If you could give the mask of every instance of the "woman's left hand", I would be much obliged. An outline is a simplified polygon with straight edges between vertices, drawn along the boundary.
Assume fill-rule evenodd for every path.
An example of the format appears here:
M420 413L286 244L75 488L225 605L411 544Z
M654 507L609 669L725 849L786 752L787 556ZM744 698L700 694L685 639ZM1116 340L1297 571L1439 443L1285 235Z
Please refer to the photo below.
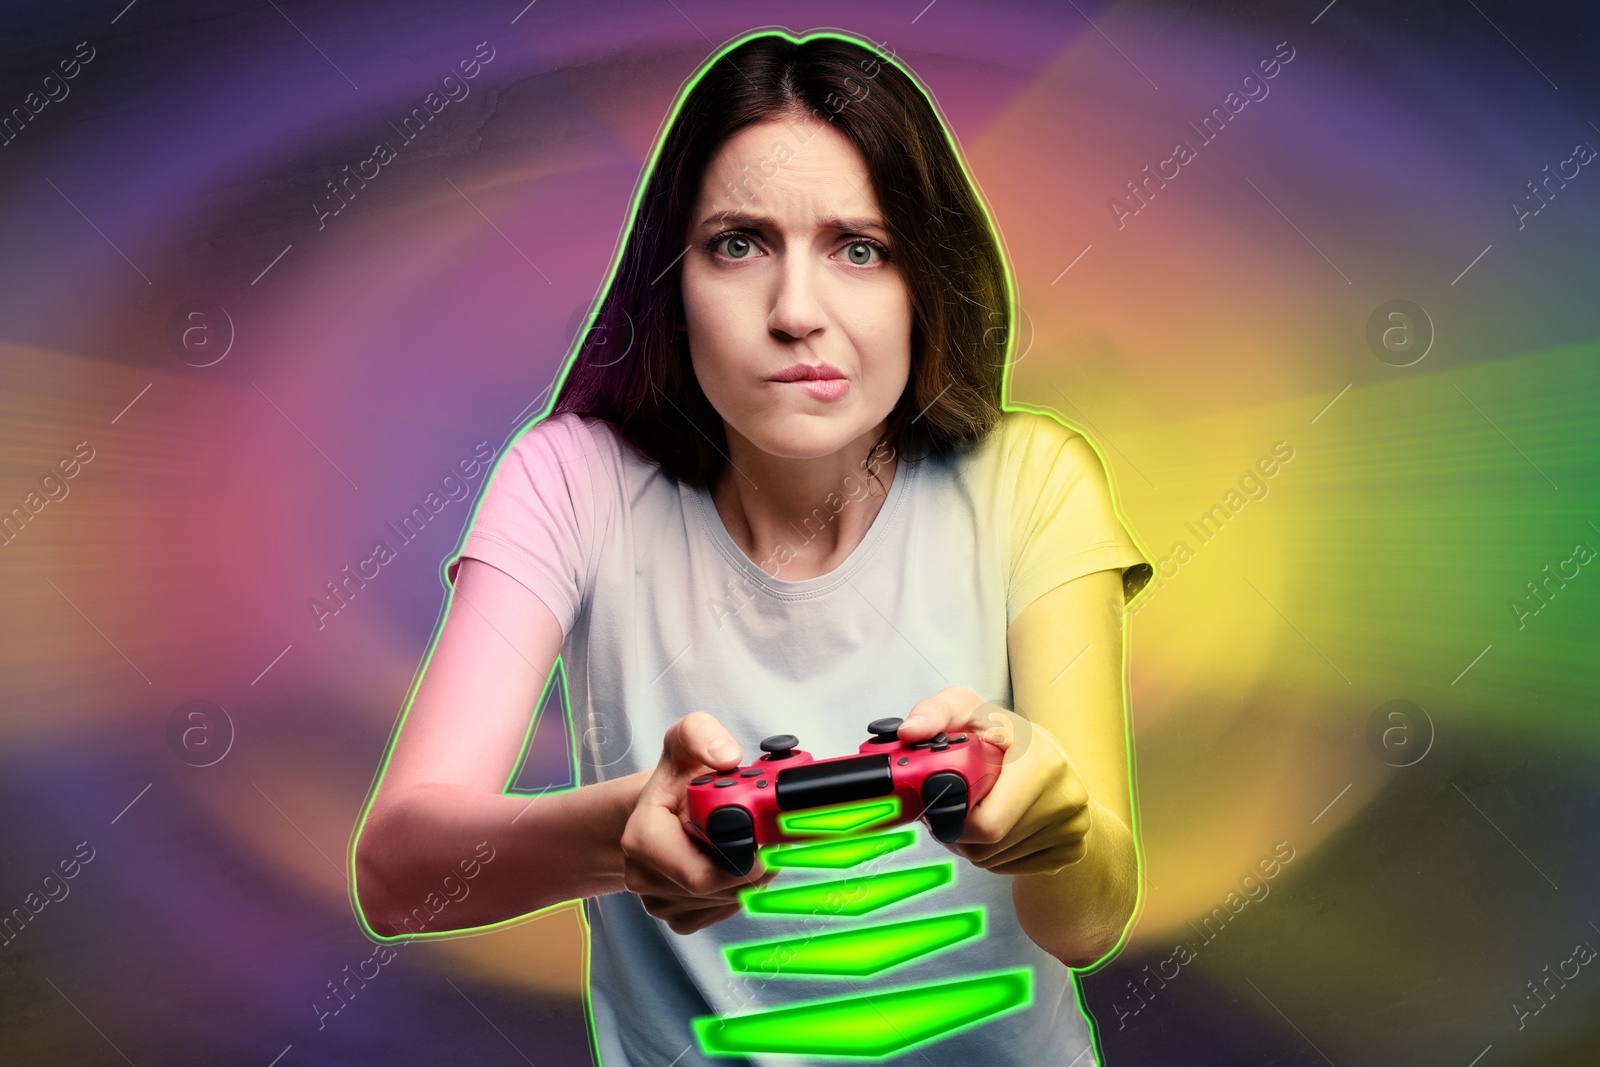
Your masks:
M951 686L915 704L898 731L901 741L926 740L941 731L948 733L968 732L1000 749L998 775L987 795L968 812L962 836L946 846L982 869L1005 875L1054 874L1086 856L1093 799L1056 736L1020 715L991 704L967 687Z

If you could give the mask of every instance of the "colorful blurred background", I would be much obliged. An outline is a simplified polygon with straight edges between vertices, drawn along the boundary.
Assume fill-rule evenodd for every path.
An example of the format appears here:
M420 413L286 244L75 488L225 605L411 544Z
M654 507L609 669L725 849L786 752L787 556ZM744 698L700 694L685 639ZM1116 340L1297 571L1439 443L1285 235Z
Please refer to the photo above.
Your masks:
M1574 3L962 2L861 3L207 3L6 6L0 66L0 511L25 510L0 536L0 914L28 904L29 920L0 937L0 1062L35 1064L585 1063L581 930L570 906L492 934L409 944L334 1017L312 1007L373 950L351 911L348 847L391 729L445 604L442 572L483 481L447 479L474 449L497 450L541 406L612 260L642 166L683 82L723 43L761 26L843 30L889 48L931 91L963 149L1012 255L1021 306L1010 400L1057 413L1100 445L1129 523L1160 569L1131 622L1131 703L1147 882L1137 926L1117 959L1081 979L1107 1064L1543 1065L1600 1063L1600 913L1600 566L1600 193L1596 11ZM333 213L330 193L461 60L479 59L478 76ZM445 506L341 607L325 591L435 489ZM531 791L572 781L559 705L543 709L518 786Z

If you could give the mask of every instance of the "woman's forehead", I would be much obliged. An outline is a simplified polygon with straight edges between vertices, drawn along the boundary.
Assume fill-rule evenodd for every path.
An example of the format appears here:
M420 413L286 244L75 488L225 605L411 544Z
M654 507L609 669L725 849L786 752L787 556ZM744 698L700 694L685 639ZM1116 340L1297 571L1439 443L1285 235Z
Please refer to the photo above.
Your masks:
M837 221L881 225L881 215L873 192L871 176L859 151L846 137L826 127L813 127L809 141L798 142L793 128L782 123L767 123L744 129L725 142L709 163L703 176L693 224L703 226L736 213L745 217L738 224L782 226L805 225L826 228ZM841 229L860 229L860 225L848 225Z

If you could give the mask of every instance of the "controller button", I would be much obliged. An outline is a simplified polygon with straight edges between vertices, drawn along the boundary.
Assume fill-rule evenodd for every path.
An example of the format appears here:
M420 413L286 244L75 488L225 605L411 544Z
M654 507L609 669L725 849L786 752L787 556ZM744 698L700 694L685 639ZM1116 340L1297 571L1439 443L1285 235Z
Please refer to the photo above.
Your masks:
M930 748L932 744L931 740L924 740L915 742L908 743L905 747L909 749L918 750L922 750Z
M869 743L877 744L894 743L897 739L897 731L903 722L903 718L895 717L877 719L871 722L868 727L869 732L874 735Z
M736 784L737 779L730 777L723 777L715 779L715 788L721 788L728 787Z
M712 848L726 870L737 875L747 874L754 864L757 845L755 839L753 818L749 812L737 806L726 806L713 811L708 817L704 830L711 843Z
M903 756L897 760L897 766L905 766L910 762L909 757Z
M745 778L757 776L762 773L762 769L755 767L748 767L740 770L740 776Z
M791 758L792 752L799 744L798 738L789 734L770 736L762 740L759 746L763 752L768 753L765 758L772 762Z
M757 788L766 788L769 784L766 779L759 779L756 784Z
M691 780L690 784L694 786L702 786L710 783L714 780L715 776L710 774L706 774L697 777Z
M953 736L948 739L950 744L956 744L965 743L968 739L967 734L959 734Z
M945 751L950 747L947 741L935 741L929 746L932 751Z
M942 742L948 742L948 737L944 731L940 731L930 739L931 742L936 744Z
M920 792L924 807L923 815L934 835L940 842L951 843L958 839L964 831L969 793L966 781L956 773L944 771L932 775L924 780Z

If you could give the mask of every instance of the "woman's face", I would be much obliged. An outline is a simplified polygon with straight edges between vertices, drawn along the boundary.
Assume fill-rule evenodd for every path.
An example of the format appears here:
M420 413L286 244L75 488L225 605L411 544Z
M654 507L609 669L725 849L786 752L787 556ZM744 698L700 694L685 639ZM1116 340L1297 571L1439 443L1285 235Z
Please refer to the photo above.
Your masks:
M745 129L725 143L707 168L691 219L681 280L691 361L702 390L727 424L730 440L736 434L770 455L794 458L828 457L864 435L876 433L904 390L910 372L911 302L908 285L896 262L865 163L852 143L829 126L798 121L762 123ZM774 379L798 365L820 381L785 382Z

